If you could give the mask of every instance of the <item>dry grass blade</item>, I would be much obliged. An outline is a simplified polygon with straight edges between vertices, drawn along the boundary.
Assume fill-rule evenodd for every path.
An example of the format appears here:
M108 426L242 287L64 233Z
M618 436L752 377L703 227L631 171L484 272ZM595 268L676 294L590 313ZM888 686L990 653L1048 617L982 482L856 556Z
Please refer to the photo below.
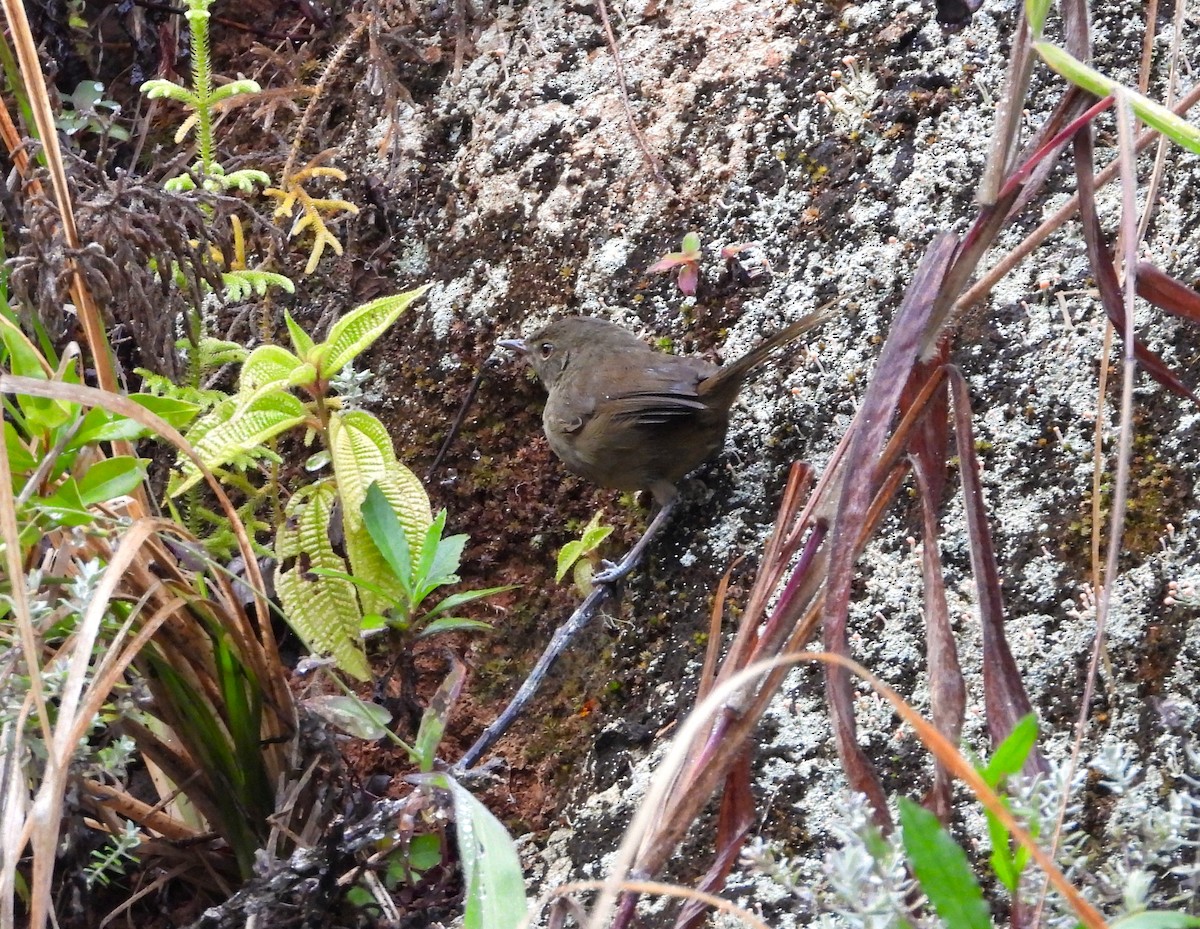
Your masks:
M1158 355L1147 348L1136 338L1131 319L1127 320L1122 295L1122 288L1102 231L1095 203L1094 149L1090 131L1085 129L1076 134L1074 143L1076 172L1080 202L1080 217L1088 259L1099 289L1101 301L1108 317L1123 340L1131 342L1134 359L1157 381L1172 392L1185 397L1200 405L1200 400L1165 363ZM1135 233L1131 230L1130 237L1135 239Z
M742 751L726 777L722 790L715 845L716 855L696 889L705 893L720 891L756 821L756 810L752 788L751 753L748 745ZM694 929L704 921L710 903L692 900L684 905L675 922L676 929Z
M873 377L860 406L846 458L846 469L862 479L843 482L830 544L828 583L822 621L826 651L846 655L848 648L846 627L854 569L868 512L886 473L880 471L881 457L904 388L917 361L920 348L929 341L928 327L937 295L958 244L955 236L943 233L932 242L896 316ZM886 828L891 826L886 799L870 761L857 742L850 678L840 669L830 669L826 679L826 691L839 755L852 788L869 796L878 822Z
M271 788L261 779L259 811L249 813L228 781L206 781L204 776L218 769L184 718L220 720L210 733L231 743L230 760L241 771L232 780L252 788L263 764L277 774L287 770L286 741L295 730L295 715L261 593L262 582L246 532L220 486L206 474L241 540L251 586L258 590L259 622L254 624L243 612L228 578L219 575L198 586L158 538L164 532L187 536L171 522L138 518L121 534L118 546L110 547L103 533L93 533L53 548L53 557L69 567L73 559L106 565L75 631L59 653L67 668L53 730L46 732L47 758L33 801L19 831L15 829L16 803L6 804L4 834L16 837L15 850L33 849L30 926L44 926L49 915L54 864L70 764L84 736L117 683L133 663L153 662L156 649L161 656L153 674L143 665L142 676L156 697L155 710L179 738L172 765L159 762L202 814L226 836L242 832L244 841L235 846L243 872L252 867L255 825L271 810ZM161 419L125 397L92 388L0 373L0 391L63 401L85 407L100 406L157 432L197 459L180 435ZM9 572L16 581L24 577L7 456L1 452L0 490ZM215 664L218 638L245 675L243 685L263 688L263 696L235 706L224 702L236 696L228 687L232 679ZM145 813L142 826L169 836L179 832L153 809L137 808L131 797L111 798L127 814ZM162 687L166 673L191 684L185 692L192 709L178 713ZM31 628L25 635L34 694L40 683L37 640ZM123 618L119 630L105 637L105 649L97 651L102 621L113 615ZM103 797L85 797L84 804L99 803L99 819L110 824L119 821L104 808ZM147 730L139 745L146 758L162 737ZM6 856L2 883L11 888L17 861ZM22 586L17 582L14 613L20 618ZM117 600L136 605L125 611L112 611ZM254 708L259 699L265 712Z
M1032 73L1034 57L1032 53L1031 36L1023 6L1018 15L1002 91L997 100L994 127L986 164L977 195L977 203L986 207L995 205L1003 182L1016 157L1016 141L1023 117L1024 103Z
M1031 705L1004 633L1004 614L998 565L989 527L973 433L971 411L966 381L956 367L948 369L954 404L955 428L972 569L977 590L982 628L982 658L985 704L989 731L993 745L999 744L1011 731L1016 722L1031 711ZM1029 774L1047 770L1046 760L1034 751L1026 762L1025 769Z
M1164 272L1151 262L1141 259L1135 266L1135 277L1138 296L1159 308L1193 322L1200 322L1200 293Z
M860 677L889 702L904 721L910 724L937 759L968 786L984 807L1000 821L1011 837L1025 848L1088 929L1107 929L1103 916L1074 887L1050 857L1015 818L1009 808L947 738L903 700L901 696L854 661L838 654L805 652L792 653L753 664L721 683L683 722L659 766L613 860L606 881L583 885L590 889L598 884L600 891L587 924L588 929L607 926L618 894L628 889L631 898L645 886L624 880L635 860L635 850L645 842L647 830L686 763L689 747L722 711L725 706L739 700L739 692L773 672L803 662L824 662ZM582 889L580 884L558 887L545 898ZM530 921L540 906L529 916Z
M271 666L256 668L263 676L264 681L281 681L281 675L274 673L280 666L266 602L262 592L265 588L255 553L245 529L224 489L182 435L165 421L145 408L121 395L85 386L52 382L0 373L0 392L15 393L66 401L88 407L98 406L138 422L168 441L189 458L201 471L230 522L246 565L247 583L254 595L258 624L257 630L263 646L263 660L271 662ZM291 706L290 693L277 682L273 697L281 708Z
M619 889L634 894L643 894L682 898L733 916L754 929L770 929L766 923L750 912L722 898L700 891L676 885L646 880L631 880L622 882ZM527 928L539 912L552 900L574 894L603 889L608 883L601 881L575 881L555 888L538 901L529 917L521 924Z
M37 124L37 131L45 152L55 199L59 212L64 242L70 250L79 250L80 244L75 224L70 192L58 138L58 133L36 46L21 0L2 0L10 32ZM103 390L119 391L119 384L112 362L100 312L74 260L67 259L72 276L71 293L88 341L99 384Z
M923 522L922 561L927 658L931 708L934 726L956 745L959 741L965 713L966 691L949 617L943 571L938 546L939 536L936 512L939 500L934 495L929 473L945 474L944 460L940 468L923 456L915 456L913 471L919 491ZM948 770L939 762L935 765L934 780L926 803L942 821L950 821L951 785ZM943 380L942 393L946 390Z
M1015 248L1004 256L984 274L956 301L955 308L959 311L965 310L984 298L995 285L1048 238L1074 216L1079 209L1080 199L1078 192L1049 218L1045 220ZM1178 115L1184 115L1200 101L1200 85L1193 89L1171 110ZM1095 187L1104 186L1116 177L1119 167L1118 160L1114 160L1095 176ZM1161 137L1156 130L1147 130L1138 136L1135 146L1136 151L1140 152Z
M1125 517L1128 503L1133 441L1133 391L1137 365L1135 341L1125 337L1116 471L1103 582L1093 593L1096 605L1095 632L1066 778L1069 783L1077 767L1098 676L1111 604L1112 591L1117 579ZM1132 333L1135 299L1137 291L1138 247L1136 191L1132 113L1123 94L1118 93L1116 110L1122 189L1122 236L1126 273L1120 298L1125 332ZM1110 291L1116 276L1110 265L1103 270L1094 267L1097 280L1105 279L1101 288L1102 300L1107 290L1109 301L1117 297ZM1076 167L1079 172L1091 173L1090 134L1077 142L1077 157L1085 156L1089 159ZM1089 257L1097 255L1108 264L1098 241L1098 219L1087 234ZM1059 807L1052 839L1052 849L1058 848L1066 812L1065 797ZM1081 175L1081 204L1088 204L1088 210L1095 221L1094 192ZM1044 884L1035 909L1035 916L1040 916L1045 900ZM1100 524L1094 509L1093 533L1098 535ZM1098 487L1093 487L1093 502L1098 503ZM1102 447L1098 441L1095 453L1099 459ZM1102 417L1097 417L1098 430Z

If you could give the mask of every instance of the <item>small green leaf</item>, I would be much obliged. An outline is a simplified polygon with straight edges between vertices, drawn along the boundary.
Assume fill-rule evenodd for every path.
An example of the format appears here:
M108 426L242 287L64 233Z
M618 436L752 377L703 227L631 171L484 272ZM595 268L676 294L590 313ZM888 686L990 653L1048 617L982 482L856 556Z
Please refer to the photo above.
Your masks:
M103 502L132 493L142 482L145 473L142 461L132 456L118 456L105 459L90 467L79 480L78 487L80 497L85 506Z
M447 516L447 511L443 508L436 515L426 531L413 574L413 586L415 591L427 585L432 578L434 565L438 558L438 553Z
M289 312L285 310L285 321L295 353L298 358L313 361L309 356L314 344L312 339L299 325L293 318Z
M388 626L386 618L379 614L375 613L371 613L363 616L360 628L364 638L386 630Z
M591 518L581 534L580 539L569 542L561 549L557 559L556 574L556 582L560 581L577 561L582 557L595 551L599 546L612 532L612 527L600 524L601 514L598 510Z
M459 534L437 541L434 558L425 577L426 584L432 585L436 582L439 586L457 581L457 572L461 564L462 553L469 539L466 534Z
M279 345L261 345L253 350L243 363L239 383L239 392L247 397L266 385L286 385L302 363L300 358Z
M22 443L14 425L6 418L3 422L4 438L11 468L14 473L21 474L32 471L37 466L37 461Z
M411 596L413 585L411 557L406 533L378 484L374 482L369 486L362 508L363 521L372 540L404 589Z
M980 772L990 788L996 789L1004 778L1020 771L1033 748L1038 736L1038 723L1036 714L1029 713L1017 722L1010 733L1000 744L987 764Z
M903 845L919 884L937 913L949 929L991 929L990 915L977 880L962 849L944 830L935 815L909 799L901 797L899 805Z
M383 297L367 303L349 312L334 324L327 339L319 347L321 360L320 371L322 377L329 378L336 374L358 355L369 347L404 311L413 302L424 294L431 284L404 293Z
M695 231L691 231L685 235L682 244L682 252L689 257L693 256L701 251L701 241L699 236Z
M393 714L379 704L366 702L353 695L330 694L311 697L303 701L304 706L319 715L341 730L357 738L373 741L386 737L389 731L388 726Z
M456 609L465 604L485 597L515 589L518 585L504 585L453 594L447 597L436 606L425 614L428 619L445 612Z
M455 810L456 832L466 889L463 929L516 929L525 918L528 907L519 857L511 837L493 814L468 791L447 775L441 774L430 778L433 784L452 793Z
M177 429L182 429L192 422L201 407L197 404L174 398L157 396L143 393L129 394L129 399L162 418L170 425Z
M990 864L997 878L1010 893L1015 893L1019 885L1020 876L1023 866L1019 866L1012 853L1010 845L1010 837L1005 827L995 815L987 812L987 826L992 850L989 859Z
M417 638L426 638L438 634L459 631L492 631L493 626L486 622L459 617L442 617L425 625L418 634Z
M35 508L43 512L57 523L66 526L77 526L89 524L93 521L93 515L89 512L80 496L77 484L73 478L67 478L48 497L36 498L32 501Z
M148 431L137 422L109 412L100 407L93 407L84 417L79 429L65 447L65 451L73 451L95 443L137 439Z
M584 543L580 540L573 540L564 545L558 554L555 579L559 583L566 574L581 556L584 550Z
M435 833L427 833L413 837L408 847L408 863L411 869L418 871L427 871L441 864L443 859L440 836Z

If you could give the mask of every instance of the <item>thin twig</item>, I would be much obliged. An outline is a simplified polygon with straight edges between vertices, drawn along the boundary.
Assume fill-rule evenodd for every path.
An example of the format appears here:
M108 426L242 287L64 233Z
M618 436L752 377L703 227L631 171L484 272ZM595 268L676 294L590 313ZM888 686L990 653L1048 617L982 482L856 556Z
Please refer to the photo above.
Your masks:
M489 370L495 367L499 360L494 356L485 361L478 371L471 385L456 417L426 475L426 482L431 481L441 464L446 454L456 438L468 412L476 397L479 389Z
M624 112L631 132L643 157L650 169L652 178L662 189L671 189L663 173L660 162L650 149L635 119L630 105L628 89L620 56L614 33L609 19L605 0L596 0L609 49L612 55Z
M477 763L479 759L508 729L536 694L549 671L574 638L588 625L603 602L613 594L613 584L601 584L594 588L566 622L558 628L535 666L505 709L495 721L488 726L454 766L457 772L469 770Z

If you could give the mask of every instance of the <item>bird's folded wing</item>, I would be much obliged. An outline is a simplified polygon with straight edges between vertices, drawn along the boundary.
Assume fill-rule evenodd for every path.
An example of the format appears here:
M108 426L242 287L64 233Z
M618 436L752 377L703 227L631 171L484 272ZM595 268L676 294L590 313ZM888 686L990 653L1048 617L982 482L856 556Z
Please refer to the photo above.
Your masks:
M672 392L641 391L624 394L611 399L604 406L604 414L615 421L644 425L665 424L703 411L707 408L694 392L687 394Z

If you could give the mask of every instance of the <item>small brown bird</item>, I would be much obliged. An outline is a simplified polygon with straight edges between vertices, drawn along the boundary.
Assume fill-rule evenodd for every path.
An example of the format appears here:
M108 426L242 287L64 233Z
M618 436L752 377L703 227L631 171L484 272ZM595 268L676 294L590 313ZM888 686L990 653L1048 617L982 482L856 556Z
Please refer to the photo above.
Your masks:
M622 562L596 575L595 583L614 582L633 569L675 505L678 481L721 449L728 429L730 408L747 379L767 360L771 352L808 332L831 316L826 306L777 332L762 344L728 365L718 366L704 360L661 353L615 323L588 317L569 317L550 324L528 339L503 340L498 343L528 360L548 393L542 421L550 446L568 469L603 487L625 490L649 490L660 508L645 533Z

